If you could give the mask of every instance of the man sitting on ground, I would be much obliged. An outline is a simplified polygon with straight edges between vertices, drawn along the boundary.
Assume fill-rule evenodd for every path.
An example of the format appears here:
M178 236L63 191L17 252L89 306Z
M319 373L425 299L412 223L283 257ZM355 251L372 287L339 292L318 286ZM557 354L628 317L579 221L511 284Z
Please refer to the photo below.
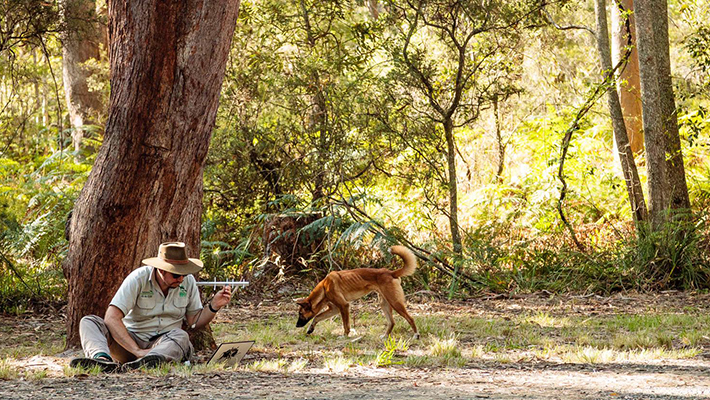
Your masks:
M103 372L112 372L121 369L125 371L144 367L154 367L167 362L180 362L188 360L194 351L187 332L181 329L184 319L191 328L205 327L215 316L218 310L230 302L232 289L227 285L217 293L208 305L207 310L203 309L194 275L203 268L201 260L188 258L184 242L168 242L160 245L157 257L142 260L145 265L131 272L126 278L114 296L103 318L95 315L84 316L80 322L80 339L86 358L74 358L69 365L73 367L91 368L98 366Z

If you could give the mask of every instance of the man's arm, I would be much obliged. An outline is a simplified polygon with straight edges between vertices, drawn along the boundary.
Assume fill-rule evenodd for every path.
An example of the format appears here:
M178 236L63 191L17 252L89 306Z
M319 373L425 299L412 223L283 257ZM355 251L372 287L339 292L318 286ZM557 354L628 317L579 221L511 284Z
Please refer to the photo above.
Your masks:
M217 313L210 311L210 306L217 311L229 303L232 295L230 286L226 286L217 293L207 307L203 308L201 312L196 314L196 315L186 316L187 322L189 326L195 325L196 329L203 327L210 323L214 318ZM195 321L197 315L200 317Z
M139 348L135 340L131 337L122 320L124 316L123 312L117 307L113 305L110 305L106 312L104 320L106 325L109 330L114 341L115 341L125 349L139 358L145 356L151 349L143 349Z

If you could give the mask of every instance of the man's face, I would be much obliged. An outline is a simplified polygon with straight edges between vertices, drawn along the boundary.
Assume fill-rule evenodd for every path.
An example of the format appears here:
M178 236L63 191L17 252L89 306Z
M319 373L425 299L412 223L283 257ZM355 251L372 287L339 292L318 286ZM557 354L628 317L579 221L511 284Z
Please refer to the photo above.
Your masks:
M171 273L166 271L158 270L160 274L162 279L169 288L178 288L183 281L185 276Z

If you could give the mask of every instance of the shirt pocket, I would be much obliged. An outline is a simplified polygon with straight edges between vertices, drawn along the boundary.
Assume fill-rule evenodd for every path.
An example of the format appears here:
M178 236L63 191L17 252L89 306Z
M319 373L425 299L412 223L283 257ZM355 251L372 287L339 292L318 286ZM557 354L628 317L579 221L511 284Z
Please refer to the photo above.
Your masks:
M139 297L137 300L136 304L138 308L145 310L150 310L154 309L156 305L156 301L154 297Z
M176 296L173 301L173 303L174 307L180 310L185 309L186 309L188 304L188 300L189 300L187 296Z

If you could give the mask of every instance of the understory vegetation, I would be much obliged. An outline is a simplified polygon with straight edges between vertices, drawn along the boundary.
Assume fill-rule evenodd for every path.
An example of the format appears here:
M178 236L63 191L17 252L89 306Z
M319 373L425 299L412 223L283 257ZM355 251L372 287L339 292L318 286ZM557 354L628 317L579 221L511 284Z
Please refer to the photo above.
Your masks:
M600 100L579 119L576 113L601 81L593 38L583 30L557 30L548 18L576 25L594 25L591 2L562 2L542 13L533 2L519 1L489 12L498 25L471 37L468 71L478 79L462 95L465 100L454 124L455 154L447 150L446 127L429 105L456 97L446 90L455 79L454 47L432 28L415 25L414 11L401 2L382 2L377 19L362 2L310 1L251 0L242 3L205 170L201 258L205 263L204 278L249 280L248 294L288 296L322 278L331 270L365 266L394 268L388 246L406 244L419 256L420 265L414 276L403 280L406 291L429 292L452 299L492 293L515 294L537 292L607 295L625 291L706 290L710 287L710 133L708 122L708 6L703 2L669 1L671 50L681 144L691 208L659 229L636 229L605 103ZM19 315L36 303L63 303L67 289L62 264L67 254L66 223L101 146L106 113L86 127L81 148L74 151L61 82L61 24L42 19L47 28L0 49L0 311ZM480 358L547 358L600 360L642 356L647 349L691 356L699 338L690 333L708 323L700 314L678 322L688 330L680 335L651 327L652 319L594 322L531 315L491 325L474 317L460 320L422 319L425 340L415 344L398 339L381 352L374 342L356 342L331 360L332 364L403 363L413 365L456 365ZM85 65L94 72L88 86L108 98L108 64L105 47L100 58ZM249 332L263 332L262 344L294 342L277 328L288 321L280 319L249 328ZM563 175L568 189L562 202L559 174L564 133L575 122L578 126L568 146ZM451 188L456 185L460 250L452 233ZM462 331L492 329L485 343L461 333L451 337L444 326ZM427 98L414 70L432 80L437 98ZM254 365L253 369L298 369L300 356L283 364ZM648 183L644 151L635 155L642 183ZM608 341L613 323L633 336ZM224 326L216 332L226 339L233 335ZM298 337L315 346L323 339ZM565 225L558 208L562 209L570 225ZM455 162L455 180L448 173ZM325 335L334 327L323 324Z

